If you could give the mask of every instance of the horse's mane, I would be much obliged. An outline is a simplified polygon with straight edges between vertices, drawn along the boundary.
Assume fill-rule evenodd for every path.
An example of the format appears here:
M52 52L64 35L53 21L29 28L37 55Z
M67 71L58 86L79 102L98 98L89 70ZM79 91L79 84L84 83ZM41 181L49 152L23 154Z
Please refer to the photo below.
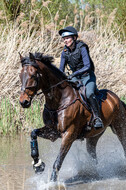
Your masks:
M39 68L39 67L35 60L39 61L46 65L53 73L54 75L60 79L62 78L65 79L68 77L60 70L54 65L52 64L54 60L55 59L51 56L47 55L43 55L43 53L36 52L35 54L29 53L29 57L23 57L22 61L21 59L22 66L27 65L31 65L37 68Z

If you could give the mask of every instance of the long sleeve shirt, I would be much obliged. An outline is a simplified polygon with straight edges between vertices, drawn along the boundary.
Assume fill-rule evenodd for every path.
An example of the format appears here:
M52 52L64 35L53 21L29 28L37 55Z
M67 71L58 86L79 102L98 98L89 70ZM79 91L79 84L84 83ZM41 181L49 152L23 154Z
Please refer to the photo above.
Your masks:
M89 52L88 52L86 47L84 46L83 46L79 49L81 50L81 54L83 65L80 69L73 72L74 76L75 76L86 73L86 72L90 72L90 70L94 70L91 68L93 67L92 64L93 64L89 55ZM64 72L65 68L66 65L68 64L66 58L64 50L61 54L60 69L60 70ZM70 52L69 48L65 47L68 49L66 50ZM79 63L80 62L76 63L79 64Z

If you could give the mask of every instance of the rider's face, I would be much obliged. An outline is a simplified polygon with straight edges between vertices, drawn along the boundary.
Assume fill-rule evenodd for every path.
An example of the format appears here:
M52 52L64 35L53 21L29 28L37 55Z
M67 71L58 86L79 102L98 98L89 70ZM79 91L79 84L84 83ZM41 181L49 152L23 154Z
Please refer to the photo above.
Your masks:
M65 36L67 37L63 37L63 40L65 45L70 48L73 44L74 41L72 37L70 36Z

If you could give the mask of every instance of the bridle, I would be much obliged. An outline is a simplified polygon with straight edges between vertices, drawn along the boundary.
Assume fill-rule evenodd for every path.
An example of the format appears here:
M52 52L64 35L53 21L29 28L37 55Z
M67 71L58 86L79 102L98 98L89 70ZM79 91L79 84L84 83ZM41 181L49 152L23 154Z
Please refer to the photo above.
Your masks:
M32 76L31 78L34 78L35 82L35 85L31 86L26 86L27 82L29 78L26 78L26 79L23 86L21 88L21 92L25 92L31 100L32 98L33 97L29 95L26 91L28 89L30 89L35 88L34 95L36 95L38 90L40 79L41 75L38 71L36 76Z
M35 85L31 86L26 86L25 88L25 86L27 83L28 79L26 79L25 83L21 88L21 92L25 92L31 100L32 98L33 97L29 95L26 91L28 89L35 88L34 95L34 96L37 95L37 96L41 94L47 93L52 89L62 84L64 82L69 80L67 79L65 79L59 82L54 85L50 86L49 88L42 91L38 93L37 93L39 85L40 80L42 73L41 75L38 71L37 74L37 76L31 76L34 77L35 81ZM30 64L25 64L25 66L29 65Z
M31 86L23 87L21 88L21 92L25 92L28 96L30 99L31 101L32 99L36 94L38 97L38 95L47 93L52 89L60 85L66 81L68 81L68 80L67 78L59 82L54 85L50 86L47 90L46 88L45 90L38 93L37 93L39 85L40 79L40 78L42 74L41 75L38 71L37 74L37 76L35 78L35 85ZM58 112L65 109L76 102L77 100L81 100L80 99L77 95L77 93L76 93L74 88L73 87L74 92L76 95L75 99L71 101L71 102L66 105L61 106L59 109L55 110L50 110L45 104L44 106L47 111L48 109L48 112L55 113L53 112ZM35 88L34 95L32 96L29 95L26 91L26 89L32 89L30 88ZM29 79L26 79L25 84L27 84L27 80Z

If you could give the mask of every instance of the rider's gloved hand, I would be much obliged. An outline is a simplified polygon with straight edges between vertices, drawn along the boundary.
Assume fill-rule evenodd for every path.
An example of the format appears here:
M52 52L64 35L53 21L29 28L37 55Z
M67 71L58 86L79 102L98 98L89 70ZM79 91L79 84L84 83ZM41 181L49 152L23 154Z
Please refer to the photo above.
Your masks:
M75 76L72 74L67 77L68 79L69 80L70 80Z

